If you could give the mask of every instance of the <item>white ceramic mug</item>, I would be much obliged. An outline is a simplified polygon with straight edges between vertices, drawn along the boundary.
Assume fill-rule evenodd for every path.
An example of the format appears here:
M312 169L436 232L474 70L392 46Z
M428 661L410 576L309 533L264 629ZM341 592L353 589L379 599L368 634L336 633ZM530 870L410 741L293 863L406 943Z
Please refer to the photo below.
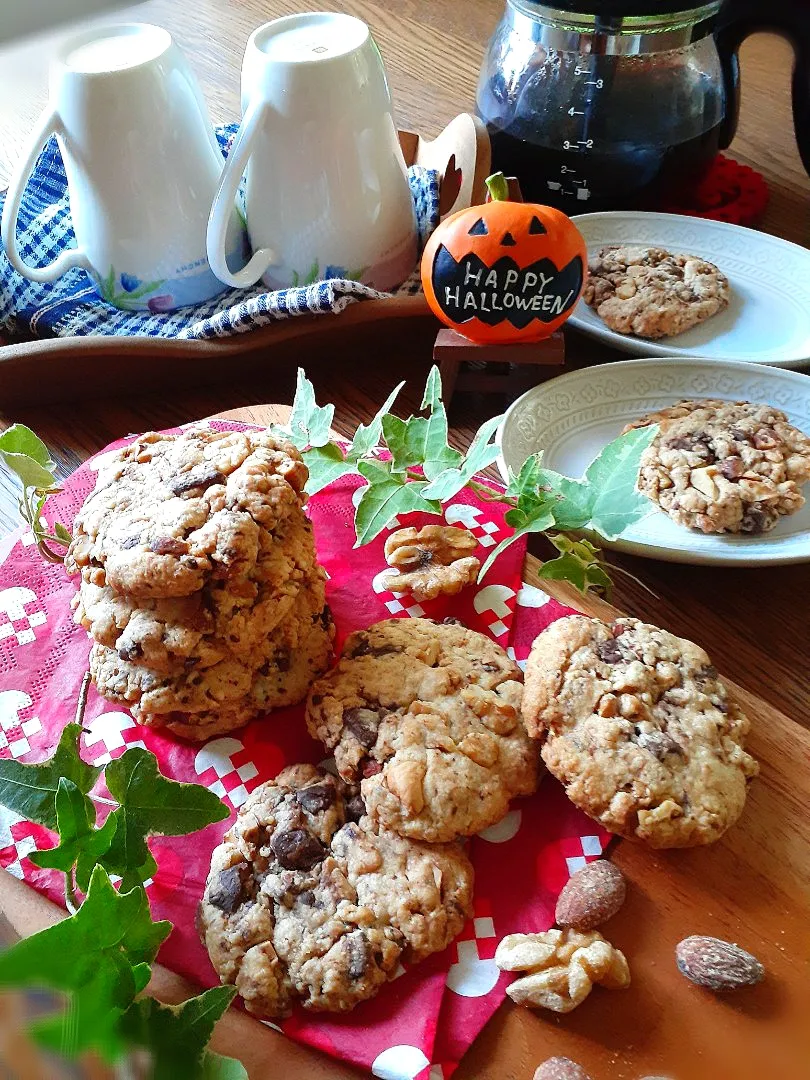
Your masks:
M248 40L242 71L242 123L231 150L211 212L207 247L210 264L223 282L240 288L254 284L261 276L270 289L301 285L332 277L348 277L385 291L396 286L412 272L418 259L415 215L382 59L366 24L345 14L315 12L284 17L259 27ZM245 267L235 273L227 264L224 241L227 220L245 172L245 217L254 254Z
M206 253L207 218L224 163L199 86L184 57L166 29L141 23L97 28L72 37L62 45L50 71L49 101L12 176L2 215L2 245L11 264L24 277L50 283L71 268L80 266L92 274L104 299L127 310L169 311L179 306L198 303L224 291L208 264ZM16 234L17 218L24 189L39 152L51 134L56 134L65 167L77 247L65 250L49 265L37 267L22 261ZM243 247L244 229L235 211L225 217L228 250L237 258Z

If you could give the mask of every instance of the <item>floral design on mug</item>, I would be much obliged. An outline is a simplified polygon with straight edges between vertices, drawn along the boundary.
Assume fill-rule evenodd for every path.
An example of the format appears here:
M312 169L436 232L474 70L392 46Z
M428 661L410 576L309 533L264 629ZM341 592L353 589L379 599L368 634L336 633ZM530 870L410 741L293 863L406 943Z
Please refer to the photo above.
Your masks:
M297 270L293 271L292 278L292 287L306 287L322 280L342 279L360 282L363 276L368 270L367 266L347 271L342 265L328 264L324 269L323 274L320 273L319 260L316 259L306 274L302 276Z
M169 294L165 294L150 298L147 305L149 311L154 314L163 313L167 313L173 310L175 306L174 298Z
M142 301L147 295L154 292L164 284L164 279L144 282L136 276L125 272L118 275L111 265L108 274L97 282L98 289L103 300L118 308L135 310L142 309L143 305ZM171 302L171 297L167 296L153 297L148 304L150 310L165 311L170 310ZM169 306L164 306L153 309L151 304L157 300L169 302ZM120 282L120 290L116 286L116 281Z

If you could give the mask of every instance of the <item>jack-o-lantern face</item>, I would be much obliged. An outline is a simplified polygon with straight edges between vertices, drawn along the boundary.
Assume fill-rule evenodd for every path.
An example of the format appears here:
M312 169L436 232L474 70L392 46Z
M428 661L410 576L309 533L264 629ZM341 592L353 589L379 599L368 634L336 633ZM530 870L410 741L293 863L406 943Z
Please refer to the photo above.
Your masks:
M445 220L432 234L424 251L421 270L423 286L429 305L442 322L475 342L500 343L539 340L552 334L572 312L584 287L587 250L582 236L567 216L551 207L503 200L471 207Z

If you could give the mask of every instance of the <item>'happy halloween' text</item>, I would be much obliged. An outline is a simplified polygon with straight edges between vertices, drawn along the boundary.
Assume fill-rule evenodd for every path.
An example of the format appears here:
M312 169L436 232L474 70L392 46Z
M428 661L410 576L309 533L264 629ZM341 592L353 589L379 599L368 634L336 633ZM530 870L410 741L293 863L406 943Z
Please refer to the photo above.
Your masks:
M546 257L522 269L510 256L500 257L490 268L475 254L467 254L457 262L445 246L441 245L437 252L433 268L433 287L441 308L456 322L462 323L474 317L490 326L507 320L517 328L524 328L534 319L547 323L556 319L572 307L580 293L583 271L582 260L577 256L560 271Z

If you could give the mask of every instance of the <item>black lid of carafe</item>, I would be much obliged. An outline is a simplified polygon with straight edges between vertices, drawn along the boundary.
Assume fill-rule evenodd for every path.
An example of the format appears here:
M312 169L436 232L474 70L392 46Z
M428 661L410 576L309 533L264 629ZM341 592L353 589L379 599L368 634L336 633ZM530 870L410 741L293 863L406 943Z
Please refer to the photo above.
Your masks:
M650 17L694 10L706 5L706 0L644 0L529 0L529 4L584 15L600 16L613 21L626 17Z

